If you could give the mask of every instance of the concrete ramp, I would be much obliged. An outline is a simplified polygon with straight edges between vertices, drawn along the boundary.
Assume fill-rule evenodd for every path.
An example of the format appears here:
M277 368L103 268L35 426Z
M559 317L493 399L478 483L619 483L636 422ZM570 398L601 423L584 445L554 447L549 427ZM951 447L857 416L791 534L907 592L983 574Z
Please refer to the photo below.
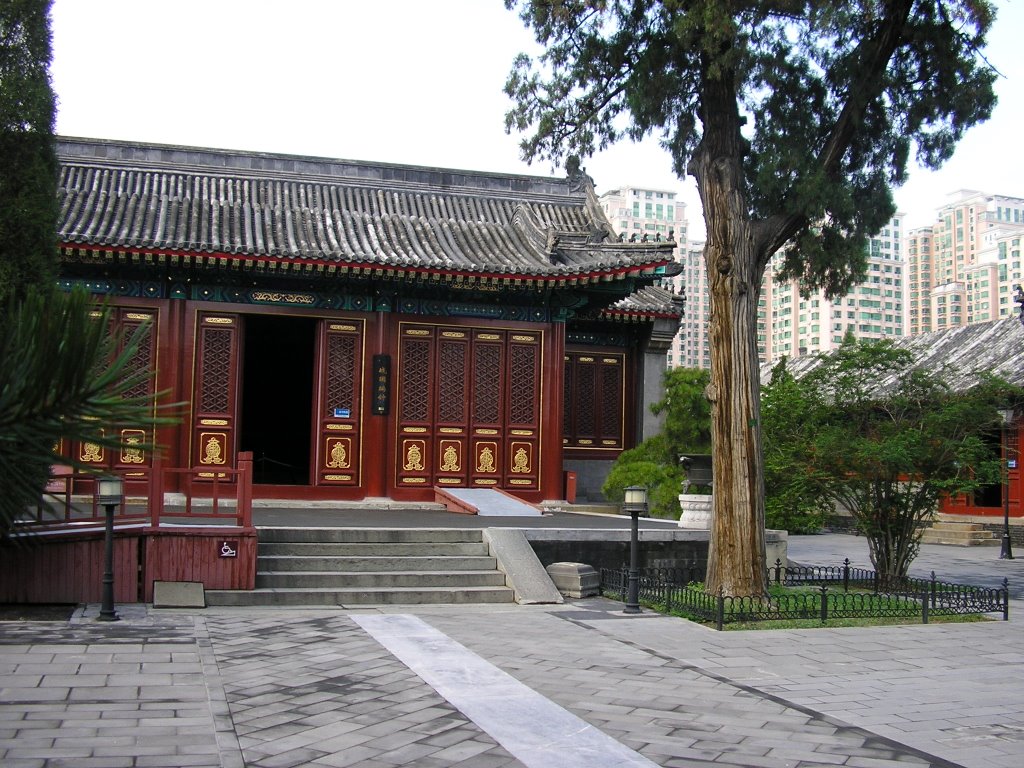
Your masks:
M497 489L435 488L435 501L444 505L448 511L482 516L507 516L530 517L543 516L536 507Z

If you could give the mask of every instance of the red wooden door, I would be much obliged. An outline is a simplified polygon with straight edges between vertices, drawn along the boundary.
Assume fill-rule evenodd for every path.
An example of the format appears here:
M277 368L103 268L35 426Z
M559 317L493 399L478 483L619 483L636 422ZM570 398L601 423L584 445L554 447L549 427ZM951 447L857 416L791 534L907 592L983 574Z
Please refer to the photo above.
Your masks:
M148 378L140 381L126 393L127 397L153 396L155 389L153 374L156 368L158 311L152 308L117 307L111 310L111 332L120 334L119 346L116 352L120 353L136 332L140 333L137 349L126 368L127 373L145 372L150 374ZM92 442L76 443L69 448L81 463L99 468L114 470L128 478L136 477L142 479L146 474L143 469L151 464L150 452L138 446L154 441L154 436L144 429L124 427L114 427L120 434L121 448L114 451Z
M328 486L361 486L362 456L362 415L361 394L363 387L363 345L364 325L362 321L324 319L320 322L317 344L317 381L314 461L316 484Z
M526 332L499 329L400 323L397 393L396 486L400 488L451 487L494 487L515 490L539 489L541 358L543 335L540 331Z
M194 387L192 419L191 466L203 469L198 477L212 479L217 475L216 468L234 468L237 438L240 367L239 363L240 335L240 316L232 313L202 311L197 314Z

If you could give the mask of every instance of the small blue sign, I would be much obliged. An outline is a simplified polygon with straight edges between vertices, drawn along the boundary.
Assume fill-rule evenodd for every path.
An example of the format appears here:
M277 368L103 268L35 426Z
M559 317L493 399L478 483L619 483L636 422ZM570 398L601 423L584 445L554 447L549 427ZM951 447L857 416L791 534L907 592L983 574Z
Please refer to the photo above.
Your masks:
M346 408L335 408L333 412L335 418L350 418L350 409Z
M1017 460L1015 459L1010 459L1007 461L1007 465L1008 469L1016 469L1017 467Z

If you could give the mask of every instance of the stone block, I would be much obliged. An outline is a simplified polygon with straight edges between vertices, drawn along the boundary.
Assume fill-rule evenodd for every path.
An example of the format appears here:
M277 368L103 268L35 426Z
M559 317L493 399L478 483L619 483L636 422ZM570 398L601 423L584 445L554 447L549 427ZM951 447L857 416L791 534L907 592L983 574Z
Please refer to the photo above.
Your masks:
M574 598L582 598L597 595L600 589L600 577L597 570L587 564L568 562L557 562L547 566L546 570L555 586L562 595Z
M204 586L202 582L188 582L154 581L153 608L206 608Z

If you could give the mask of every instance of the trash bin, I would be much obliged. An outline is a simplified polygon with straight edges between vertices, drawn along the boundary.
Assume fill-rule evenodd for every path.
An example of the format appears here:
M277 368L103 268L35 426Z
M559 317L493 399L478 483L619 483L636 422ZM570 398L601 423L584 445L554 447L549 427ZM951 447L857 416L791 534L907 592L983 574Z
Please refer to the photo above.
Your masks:
M571 504L574 504L576 500L577 474L573 471L564 471L564 497L565 501Z

